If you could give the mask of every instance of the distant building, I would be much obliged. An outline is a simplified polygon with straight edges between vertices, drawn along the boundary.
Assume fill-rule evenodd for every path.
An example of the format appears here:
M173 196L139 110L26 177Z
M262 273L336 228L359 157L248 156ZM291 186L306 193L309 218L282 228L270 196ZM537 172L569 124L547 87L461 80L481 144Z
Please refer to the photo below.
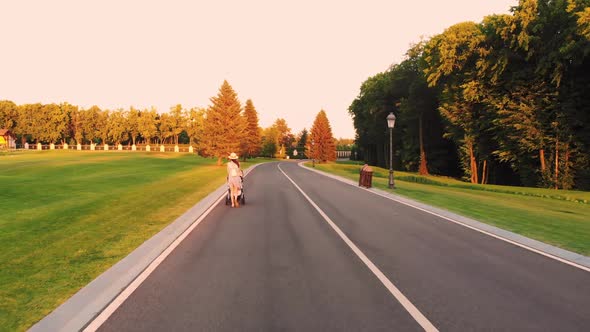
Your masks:
M16 138L12 132L10 130L6 129L0 129L0 149L16 149Z

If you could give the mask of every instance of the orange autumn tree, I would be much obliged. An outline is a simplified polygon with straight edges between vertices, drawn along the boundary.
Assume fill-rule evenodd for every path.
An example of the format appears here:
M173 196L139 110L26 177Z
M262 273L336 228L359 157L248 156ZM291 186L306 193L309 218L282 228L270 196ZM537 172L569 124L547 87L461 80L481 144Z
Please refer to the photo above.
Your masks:
M320 162L332 161L336 160L336 147L330 124L326 114L324 110L321 110L316 117L310 132L306 147L308 152L308 156Z
M225 79L216 96L211 98L212 105L208 108L203 126L203 141L204 153L209 156L218 157L217 165L222 165L222 159L226 157L232 152L240 153L241 141L245 136L246 122L242 114L242 109L236 93Z

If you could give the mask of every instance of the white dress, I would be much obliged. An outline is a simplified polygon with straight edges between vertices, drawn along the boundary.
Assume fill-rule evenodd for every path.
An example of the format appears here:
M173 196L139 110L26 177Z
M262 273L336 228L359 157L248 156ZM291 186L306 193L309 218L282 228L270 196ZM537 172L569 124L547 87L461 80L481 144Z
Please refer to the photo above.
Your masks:
M227 165L228 177L228 183L230 186L233 185L237 187L237 188L241 188L241 171L238 166L234 162L230 161Z

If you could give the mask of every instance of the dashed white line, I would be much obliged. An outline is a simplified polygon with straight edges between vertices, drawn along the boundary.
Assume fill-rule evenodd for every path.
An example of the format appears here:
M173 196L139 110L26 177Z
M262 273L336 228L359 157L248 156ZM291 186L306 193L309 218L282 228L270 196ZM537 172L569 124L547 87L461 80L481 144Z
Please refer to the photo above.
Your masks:
M324 219L342 239L381 282L386 288L399 302L408 312L425 331L431 332L438 331L436 327L410 302L407 298L377 267L340 229L323 211L286 173L282 169L280 165L276 165L283 174L301 193L308 201L320 214Z

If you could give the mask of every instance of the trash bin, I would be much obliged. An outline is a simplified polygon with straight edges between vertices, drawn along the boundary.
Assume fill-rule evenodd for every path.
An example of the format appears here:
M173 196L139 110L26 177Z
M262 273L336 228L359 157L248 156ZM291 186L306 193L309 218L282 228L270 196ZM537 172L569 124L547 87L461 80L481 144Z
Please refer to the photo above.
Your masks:
M365 169L365 181L366 179L365 186L367 188L371 188L372 186L372 176L373 172L372 168L368 167L369 168Z
M361 168L360 173L359 182L359 186L370 188L372 187L372 177L373 171L371 167L366 164Z
M360 168L359 177L359 186L363 186L365 181L364 180L365 175L364 170L364 169L366 166L366 164Z

